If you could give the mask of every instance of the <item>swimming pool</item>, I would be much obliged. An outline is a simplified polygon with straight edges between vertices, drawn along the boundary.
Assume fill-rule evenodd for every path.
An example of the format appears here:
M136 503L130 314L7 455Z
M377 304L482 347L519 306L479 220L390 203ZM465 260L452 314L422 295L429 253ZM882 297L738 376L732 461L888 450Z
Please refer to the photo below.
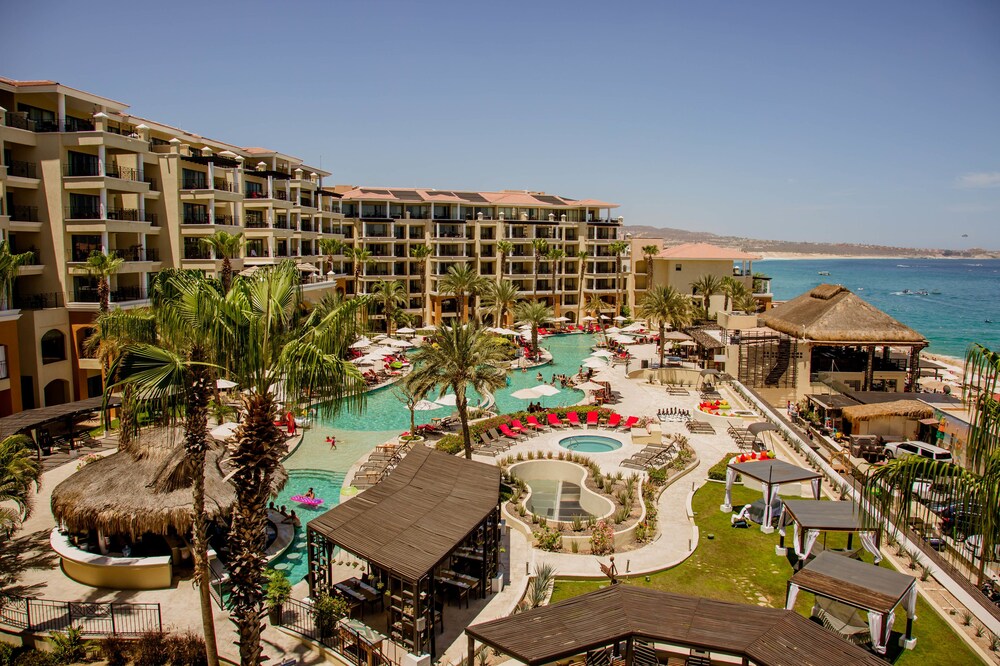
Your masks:
M526 482L532 492L525 505L529 512L544 517L549 520L570 522L574 518L588 519L592 514L584 509L580 503L582 490L579 484L568 481L545 479L537 479Z
M596 435L575 435L564 438L559 441L560 446L572 451L582 453L605 453L622 448L622 443L615 439L608 437Z
M524 505L529 512L553 521L570 522L576 517L586 519L592 517L601 518L611 514L614 510L614 504L608 499L599 495L583 486L589 471L579 464L556 460L535 460L516 463L510 467L509 472L513 477L524 481L530 491Z
M277 507L285 506L289 511L294 509L301 522L300 528L296 528L293 542L285 552L271 563L271 567L285 572L293 585L303 579L308 572L306 532L306 523L339 503L341 489L344 479L344 472L293 469L288 472L289 480L274 502ZM325 499L323 504L316 507L309 507L290 500L292 496L306 493L312 487L317 498Z

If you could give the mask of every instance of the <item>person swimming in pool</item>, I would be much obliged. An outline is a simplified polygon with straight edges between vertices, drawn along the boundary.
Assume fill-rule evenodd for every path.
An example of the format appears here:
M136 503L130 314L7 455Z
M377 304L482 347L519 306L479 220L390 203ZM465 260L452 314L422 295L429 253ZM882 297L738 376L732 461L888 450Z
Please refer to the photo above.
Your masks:
M315 495L314 488L310 487L305 496L311 499L315 498Z

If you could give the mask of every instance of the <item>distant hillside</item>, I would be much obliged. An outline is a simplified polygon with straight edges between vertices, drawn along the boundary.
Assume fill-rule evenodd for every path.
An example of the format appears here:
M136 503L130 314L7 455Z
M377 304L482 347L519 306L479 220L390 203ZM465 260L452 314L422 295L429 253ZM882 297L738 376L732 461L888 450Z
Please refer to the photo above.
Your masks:
M657 228L646 226L633 226L626 225L625 230L636 238L662 238L669 244L701 242L734 247L750 252L755 252L767 255L824 255L878 257L957 257L1000 258L1000 252L976 248L962 251L920 248L910 248L865 244L831 243L819 243L756 239L731 236L722 236L707 232L702 232L671 228Z

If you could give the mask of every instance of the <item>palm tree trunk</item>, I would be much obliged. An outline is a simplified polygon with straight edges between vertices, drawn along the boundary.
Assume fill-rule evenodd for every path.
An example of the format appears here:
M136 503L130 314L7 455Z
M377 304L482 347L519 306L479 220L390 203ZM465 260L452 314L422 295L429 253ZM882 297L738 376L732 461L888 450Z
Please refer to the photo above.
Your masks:
M205 467L208 419L207 398L212 387L211 372L207 366L191 365L192 380L188 387L186 399L185 444L187 456L194 469L192 488L193 510L193 551L195 567L195 581L199 588L199 592L203 630L206 647L206 658L208 666L218 666L219 662L211 594L211 581L208 564L207 524L205 518ZM190 360L194 363L204 362L207 356L201 346L195 346L190 352Z
M616 316L620 316L622 314L621 307L622 294L621 271L622 262L620 256L616 257Z
M464 450L466 459L472 459L472 449L471 436L468 424L468 419L467 400L463 390L461 393L453 386L453 390L456 396L456 407L459 415L463 437Z
M423 316L423 325L426 326L430 325L427 309L427 302L426 277L425 273L426 267L426 262L422 262L420 265L420 274L421 296L422 301L421 305L421 309Z
M229 256L224 255L223 258L222 271L221 280L224 294L227 294L230 290L232 283L233 272Z
M533 300L537 300L537 280L539 264L539 256L536 250L535 257L534 266L533 293Z
M100 276L98 284L98 291L100 312L105 313L109 312L110 294L110 282L108 278Z
M659 323L659 364L662 369L664 361L665 341L664 337L665 335L665 322L661 320Z
M580 326L582 316L584 311L583 294L583 286L584 274L583 263L581 260L581 268L579 276L578 297L578 315L576 324Z
M232 587L231 599L232 605L231 617L238 630L241 666L259 666L263 659L260 640L263 614L263 594L267 515L267 502L271 495L274 473L284 452L284 437L274 422L276 411L273 395L255 393L244 399L246 417L239 430L238 439L230 461L235 470L232 481L237 491L230 534L230 567Z
M532 350L537 357L538 351L538 327L536 323L532 323Z

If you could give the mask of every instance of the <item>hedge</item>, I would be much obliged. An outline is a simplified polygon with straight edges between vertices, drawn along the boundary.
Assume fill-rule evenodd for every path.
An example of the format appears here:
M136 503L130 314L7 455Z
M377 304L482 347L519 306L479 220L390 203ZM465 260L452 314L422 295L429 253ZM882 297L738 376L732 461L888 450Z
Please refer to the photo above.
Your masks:
M716 464L711 467L708 472L708 477L710 480L721 481L726 481L726 470L731 459L742 454L739 452L731 452L733 453L728 453ZM737 474L736 481L740 480L739 474L738 476Z

